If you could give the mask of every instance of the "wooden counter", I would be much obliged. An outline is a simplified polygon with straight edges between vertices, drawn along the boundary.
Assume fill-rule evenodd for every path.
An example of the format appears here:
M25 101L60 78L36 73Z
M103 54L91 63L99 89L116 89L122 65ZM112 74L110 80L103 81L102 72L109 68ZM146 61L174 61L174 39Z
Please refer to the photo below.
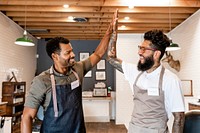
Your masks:
M188 102L189 110L200 110L200 102L189 102L189 104Z
M0 116L6 115L6 110L7 102L1 102L0 105Z

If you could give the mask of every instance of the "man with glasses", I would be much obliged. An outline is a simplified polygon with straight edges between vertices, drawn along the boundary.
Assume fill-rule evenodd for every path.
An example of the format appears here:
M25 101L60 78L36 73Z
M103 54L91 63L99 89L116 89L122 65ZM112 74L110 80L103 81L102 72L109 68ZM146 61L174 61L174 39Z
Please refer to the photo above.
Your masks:
M168 38L162 31L158 30L152 30L144 33L144 40L138 47L138 51L139 59L138 64L130 64L123 61L116 56L116 48L112 47L116 45L109 45L108 58L108 62L121 72L123 73L125 77L133 87L134 95L134 106L131 120L128 131L130 133L168 133L167 121L173 114L174 120L172 131L174 133L183 133L184 117L184 110L185 112L183 96L181 92L181 83L179 78L175 74L164 68L161 64L161 59L163 56L167 47L171 44ZM111 42L116 42L116 35L115 38L111 38Z

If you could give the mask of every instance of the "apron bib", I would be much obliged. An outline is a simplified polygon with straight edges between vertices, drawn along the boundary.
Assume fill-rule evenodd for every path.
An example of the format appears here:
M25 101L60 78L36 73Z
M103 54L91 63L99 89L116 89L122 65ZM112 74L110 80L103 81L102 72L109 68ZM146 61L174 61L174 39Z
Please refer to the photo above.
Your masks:
M164 71L165 70L163 66L160 74L158 87L159 95L157 96L149 96L147 92L147 90L144 90L135 85L136 84L139 78L142 74L142 73L139 74L135 81L134 86L133 84L134 90L134 107L131 120L128 131L130 133L166 133L168 132L167 123L168 117L167 119L167 114L165 110L164 99L164 93L162 89L162 82Z
M79 86L73 89L71 84L63 85L55 85L55 81L54 76L51 69L50 68L52 87L52 94L50 102L45 113L43 122L40 131L40 133L85 133L86 131L84 121L83 111L82 104L82 91L80 83ZM73 72L76 77L78 81L79 79L77 73L73 71Z

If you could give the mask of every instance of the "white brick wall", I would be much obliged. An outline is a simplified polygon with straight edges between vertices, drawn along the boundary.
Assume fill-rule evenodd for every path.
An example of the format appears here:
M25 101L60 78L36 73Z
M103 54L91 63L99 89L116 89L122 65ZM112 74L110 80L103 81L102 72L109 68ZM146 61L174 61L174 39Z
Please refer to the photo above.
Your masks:
M193 80L193 84L194 94L195 97L200 97L200 65L199 61L200 55L200 36L199 38L200 30L200 10L193 15L188 19L171 32L171 37L175 43L176 42L177 43L181 46L181 50L175 52L171 52L171 53L174 57L174 59L176 59L180 60L181 65L181 69L179 73L176 72L178 76L182 79L189 79ZM119 124L125 124L126 126L127 127L131 117L132 107L133 107L132 96L129 84L124 80L124 76L119 72L117 72L116 75L116 123ZM118 36L117 47L117 51L118 57L126 61L133 63L137 63L138 59L137 50L137 45L143 40L141 34L119 34ZM172 69L169 69L174 72Z
M9 75L10 71L13 70L17 76L17 80L22 81L26 81L27 85L27 90L29 87L32 79L33 79L36 69L36 59L35 57L36 53L37 45L33 47L28 47L16 45L14 43L17 38L22 37L23 33L23 29L4 15L4 14L0 12L0 83L0 100L2 96L2 82L6 80L7 75ZM37 44L37 40L32 37Z
M171 34L174 41L175 42L176 42L181 46L181 50L176 52L176 59L177 57L180 61L181 65L181 69L179 73L178 74L181 79L191 79L193 82L193 89L194 97L200 97L200 63L199 61L200 55L200 11L199 9L195 14L193 14L190 18L185 21L175 29L173 30Z
M129 83L125 80L123 74L117 71L116 74L116 124L125 124L125 125L127 128L131 117L133 105L133 94L130 87ZM143 39L141 34L120 34L118 35L117 48L117 56L127 62L136 63L137 63L138 59L137 53L138 49L138 44L140 44L141 43Z

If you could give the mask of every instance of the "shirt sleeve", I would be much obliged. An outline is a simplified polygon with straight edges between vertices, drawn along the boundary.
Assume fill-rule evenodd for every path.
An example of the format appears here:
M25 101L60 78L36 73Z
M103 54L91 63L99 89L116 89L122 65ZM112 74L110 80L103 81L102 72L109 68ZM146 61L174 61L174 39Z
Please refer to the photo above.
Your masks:
M82 61L83 65L84 76L90 69L91 71L92 67L92 66L89 58L87 58L87 59Z
M127 62L122 62L122 67L124 74L125 79L129 81L130 85L133 85L136 77L139 73L138 69L137 71L137 66L135 64L125 63Z
M171 75L170 77L169 75L167 79L165 79L164 89L165 93L165 97L166 101L165 101L167 113L168 113L168 117L170 117L173 112L185 112L185 108L184 99L182 92L182 91L181 87L182 88L180 79L175 75Z
M30 107L31 108L38 109L40 105L43 101L46 91L46 88L43 82L37 77L35 77L32 82L31 85L29 92L26 98L24 106Z

